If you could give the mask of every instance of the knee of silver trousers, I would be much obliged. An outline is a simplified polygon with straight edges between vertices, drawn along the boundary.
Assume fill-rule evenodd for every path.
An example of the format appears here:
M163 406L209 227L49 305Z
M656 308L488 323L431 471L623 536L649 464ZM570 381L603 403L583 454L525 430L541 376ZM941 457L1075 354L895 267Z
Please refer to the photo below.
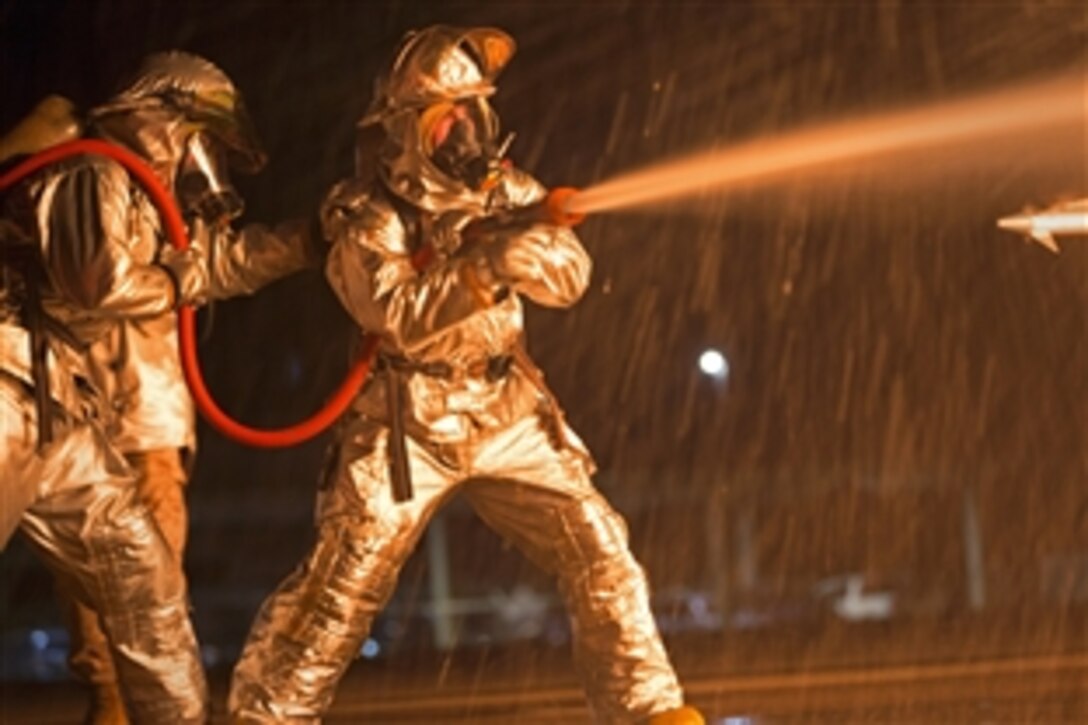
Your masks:
M208 716L208 693L195 634L190 620L187 590L179 558L174 556L146 507L138 503L131 487L123 487L114 497L107 496L85 522L81 533L90 556L90 575L85 584L90 605L98 612L109 644L131 719L138 723L204 723Z
M277 722L316 722L331 704L337 682L355 656L374 619L393 592L400 567L412 547L412 533L375 518L334 517L321 522L317 542L305 560L264 603L256 619L232 678L228 707L237 722L252 723Z

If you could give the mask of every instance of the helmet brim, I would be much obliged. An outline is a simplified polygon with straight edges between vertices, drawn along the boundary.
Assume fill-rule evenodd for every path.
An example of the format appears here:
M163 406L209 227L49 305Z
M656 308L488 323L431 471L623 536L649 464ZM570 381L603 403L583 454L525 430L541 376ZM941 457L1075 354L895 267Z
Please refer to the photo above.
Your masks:
M202 125L211 136L224 145L228 152L227 159L231 167L239 172L251 174L259 171L267 164L268 156L259 140L255 127L242 99L234 95L229 106L214 99L206 99L198 96L186 114L194 121Z

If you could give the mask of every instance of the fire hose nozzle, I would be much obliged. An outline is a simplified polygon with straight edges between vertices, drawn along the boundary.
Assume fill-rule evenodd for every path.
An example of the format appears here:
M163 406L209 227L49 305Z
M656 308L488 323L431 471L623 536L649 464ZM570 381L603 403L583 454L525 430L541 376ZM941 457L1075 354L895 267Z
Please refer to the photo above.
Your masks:
M557 187L549 191L544 201L544 208L548 222L561 226L572 227L584 221L586 217L585 213L569 211L570 202L580 193L579 189L572 187Z
M461 233L466 240L474 240L513 226L541 223L567 227L572 227L580 223L586 218L586 214L569 210L570 203L581 191L572 187L558 187L549 191L542 200L531 205L501 212L497 215L478 219L468 224Z

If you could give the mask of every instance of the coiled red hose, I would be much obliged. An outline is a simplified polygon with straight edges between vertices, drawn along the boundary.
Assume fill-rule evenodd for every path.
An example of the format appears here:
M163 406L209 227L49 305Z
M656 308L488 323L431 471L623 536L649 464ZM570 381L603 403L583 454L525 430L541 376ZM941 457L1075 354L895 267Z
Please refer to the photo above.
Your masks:
M324 406L310 417L294 425L277 429L257 429L236 421L219 407L205 384L197 355L196 314L192 305L181 305L178 311L179 348L184 376L199 411L214 428L229 438L251 446L269 448L287 447L301 443L317 435L338 419L351 403L368 375L377 351L378 338L374 335L365 335L359 358L343 382ZM109 157L119 163L138 180L161 215L168 240L174 247L184 250L190 245L185 226L175 201L147 163L136 154L118 145L95 139L79 139L54 146L30 157L0 176L0 192L46 166L77 155L89 154Z

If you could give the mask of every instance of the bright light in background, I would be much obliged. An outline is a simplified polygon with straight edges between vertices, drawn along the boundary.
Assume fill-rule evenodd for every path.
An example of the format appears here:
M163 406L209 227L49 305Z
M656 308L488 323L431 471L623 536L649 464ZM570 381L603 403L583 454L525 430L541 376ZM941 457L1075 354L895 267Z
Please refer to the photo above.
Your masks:
M50 638L46 631L39 629L35 629L30 634L29 638L33 648L37 651L44 651L49 646Z
M378 656L381 650L380 644L374 638L367 638L361 647L360 654L367 659L373 659Z
M723 354L719 351L714 349L707 349L700 355L698 363L701 371L708 376L721 380L725 379L728 375L729 371L729 366L727 361Z

